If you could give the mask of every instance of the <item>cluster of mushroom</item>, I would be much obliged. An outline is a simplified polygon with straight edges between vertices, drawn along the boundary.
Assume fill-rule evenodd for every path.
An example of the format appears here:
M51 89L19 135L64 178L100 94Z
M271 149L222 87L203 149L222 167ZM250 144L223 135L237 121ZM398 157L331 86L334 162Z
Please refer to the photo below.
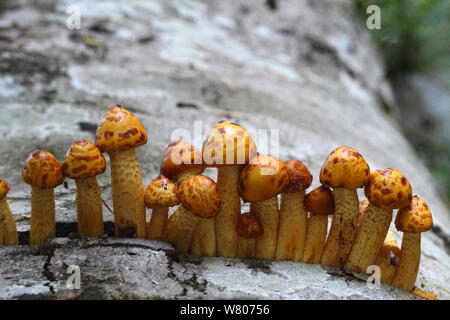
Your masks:
M90 236L103 236L102 200L96 176L105 171L106 163L102 153L107 152L110 158L112 195L116 237L137 237L171 242L178 252L206 256L220 256L234 258L288 260L350 269L364 273L369 265L378 265L382 272L382 280L408 291L412 291L417 276L420 259L420 233L428 230L432 224L431 214L426 202L413 195L409 182L399 171L392 169L370 171L368 164L357 150L344 146L337 148L326 159L320 172L321 186L306 193L312 182L312 176L306 166L299 160L282 161L274 157L257 153L254 141L244 128L228 121L221 122L208 131L201 152L186 142L176 141L167 146L160 167L160 174L145 189L134 149L147 143L147 133L137 118L121 106L113 106L103 115L96 133L95 144L80 139L71 146L62 164L50 153L40 150L31 153L22 172L23 181L32 186L30 233L30 244L43 246L47 238L55 236L55 210L54 189L67 177L75 180L77 187L78 234ZM5 181L0 180L0 244L13 245L18 243L17 231L6 198L9 188ZM399 209L395 221L396 228L403 232L402 247L398 247L390 226L394 209ZM217 182L201 173L208 167L216 167L218 171ZM363 188L367 198L360 206L357 194L357 188ZM250 212L241 213L241 200L250 203ZM146 221L146 207L152 209L151 218ZM169 216L169 208L178 205L177 209ZM328 233L328 218L333 216L331 227Z

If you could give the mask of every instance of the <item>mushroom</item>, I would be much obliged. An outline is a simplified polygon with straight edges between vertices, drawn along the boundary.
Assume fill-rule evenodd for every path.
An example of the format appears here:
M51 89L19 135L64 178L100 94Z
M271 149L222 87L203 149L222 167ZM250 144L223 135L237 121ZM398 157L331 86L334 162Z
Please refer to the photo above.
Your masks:
M252 159L248 165L243 168L240 175L239 192L243 200L247 202L251 202L252 211L260 221L264 231L262 235L256 240L255 258L260 259L274 259L276 250L279 220L278 200L277 195L283 191L289 184L289 172L285 163L278 159L271 156L263 155L258 155Z
M77 205L77 212L78 234L89 236L104 236L104 230L102 208L102 202L99 185L96 176L103 173L106 167L106 162L102 153L97 147L88 141L82 139L75 142L71 147L66 155L62 166L64 175L75 180L77 191L76 201Z
M393 231L389 227L389 229L383 244L378 254L375 264L379 266L381 274L381 280L387 283L391 283L396 270L398 265L398 258L400 254L400 249L396 241Z
M327 235L328 221L328 215L332 215L334 212L334 202L332 190L323 186L319 186L306 195L305 200L305 209L310 212L307 229L307 234L305 248L303 258L303 262L307 263L316 264L320 263Z
M187 253L191 245L192 239L195 229L202 219L211 219L216 215L220 208L220 198L218 189L215 182L209 177L200 175L196 176L192 176L183 180L180 184L178 188L177 194L180 201L181 205L174 213L169 220L166 229L167 241L173 243L177 252Z
M409 292L413 290L417 276L420 262L421 248L421 233L430 229L433 224L431 212L426 202L417 196L414 196L410 204L397 212L395 223L396 229L403 232L403 233L399 263L392 282L393 285Z
M216 242L215 223L214 219L201 219L200 223L199 223L194 232L191 245L189 252L197 256L210 256L208 257L216 256Z
M344 267L360 272L366 272L368 266L375 264L378 255L388 232L392 217L393 210L405 207L411 202L412 196L412 192L410 184L404 175L395 169L388 168L383 170L377 170L371 173L368 182L364 187L364 191L369 203L366 209L350 254Z
M300 160L288 160L286 164L289 174L289 185L281 194L279 217L279 224L277 246L275 256L275 260L283 260L302 261L306 239L308 219L308 214L304 206L305 191L311 184L312 180L312 176L306 166Z
M256 154L256 147L254 141L245 129L238 125L228 121L222 121L208 131L202 150L203 158L207 166L218 167L218 174L217 183L220 191L221 203L221 209L215 218L217 251L217 255L225 257L236 257L238 236L236 230L236 224L241 212L241 201L237 188L239 181L239 176L241 168L249 162L252 157Z
M238 222L237 221L236 229L239 236L238 238L238 242L237 257L244 259L251 259L255 258L256 239L263 234L263 228L256 215L250 212L239 215Z
M147 239L164 240L164 232L168 219L168 215L169 207L175 206L180 203L177 194L177 186L170 180L161 174L151 182L146 189L144 197L146 206L152 209L151 217L150 221L147 225L147 232L146 237Z
M135 148L139 147L147 143L147 133L137 118L123 107L116 105L110 108L103 116L97 129L95 140L95 144L101 151L109 154L110 158L112 193L112 197L114 209L115 229L115 233L116 237L134 237L145 238L146 232L146 218L144 196L144 187L140 170L136 155Z
M356 228L359 215L359 203L356 189L360 188L367 182L370 171L368 164L357 150L346 146L341 146L330 153L324 163L320 172L320 181L322 185L333 189L335 208L332 223L321 260L321 264L325 266L330 266L343 267L352 247L356 232Z
M5 180L0 179L0 245L18 245L18 235L14 219L12 213L8 204L6 196L10 189L9 186Z
M40 150L36 150L30 154L22 171L22 178L24 182L31 185L31 211L29 244L34 245L43 246L47 238L55 236L55 209L54 188L62 183L64 179L62 167L58 161L51 153Z

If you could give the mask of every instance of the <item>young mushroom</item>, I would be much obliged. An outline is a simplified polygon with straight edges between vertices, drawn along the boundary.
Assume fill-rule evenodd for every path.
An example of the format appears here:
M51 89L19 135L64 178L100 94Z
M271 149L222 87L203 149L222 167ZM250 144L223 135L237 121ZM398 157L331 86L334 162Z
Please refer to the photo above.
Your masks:
M256 215L250 212L239 215L238 222L237 221L236 229L239 236L238 241L237 257L244 259L251 259L255 258L256 240L259 237L263 234L263 228Z
M104 230L102 208L102 202L99 185L96 176L103 173L106 167L106 162L100 150L94 145L86 140L77 140L71 147L66 155L62 166L64 175L75 180L77 188L76 202L77 204L77 214L78 234L97 237L104 235Z
M218 189L215 182L209 177L198 175L200 176L192 176L183 180L180 184L178 188L177 194L180 201L181 205L171 217L168 222L166 229L166 235L169 242L173 243L177 252L187 253L191 245L192 237L197 226L202 219L211 219L217 214L220 208L220 198Z
M311 184L312 180L312 176L306 166L300 160L288 160L286 164L289 174L289 185L281 194L279 217L279 225L277 246L275 256L275 260L283 260L302 261L306 239L308 219L308 214L304 206L305 191Z
M0 179L0 246L7 245L18 245L18 235L14 219L12 213L8 204L6 196L10 189L9 186L5 180Z
M310 212L307 229L307 234L305 248L303 258L303 262L312 264L316 264L320 263L327 235L328 221L328 216L333 214L335 209L334 204L333 194L331 190L323 186L319 186L306 195L305 200L305 209Z
M366 272L368 266L375 264L379 252L388 232L392 217L393 210L407 206L411 202L412 196L412 190L408 181L405 176L397 170L388 168L383 170L377 170L371 173L368 181L364 188L365 194L369 202L354 242L353 247L344 268L352 269L358 272Z
M115 233L116 237L132 237L145 238L146 232L146 220L144 196L144 187L140 170L136 155L135 148L139 147L147 143L147 134L143 126L135 116L120 106L114 105L103 115L96 132L95 144L101 151L109 154L110 158L111 174L112 196L114 209L115 229Z
M239 192L243 200L251 203L252 212L256 215L261 224L264 231L262 235L256 240L255 258L260 259L273 259L276 251L279 219L278 199L277 195L283 191L289 184L289 172L285 163L271 156L263 155L258 155L252 159L248 165L243 168L240 175Z
M221 209L215 219L217 250L217 255L225 257L236 257L238 236L236 230L236 224L241 212L241 201L237 188L239 181L239 176L241 168L249 162L252 157L256 154L256 147L254 141L245 129L238 125L228 121L223 121L218 124L208 131L202 150L203 158L206 165L213 167L218 167L218 174L217 183L220 191L221 203Z
M410 204L397 212L397 216L395 221L395 225L398 230L403 232L400 256L398 266L392 281L393 285L409 292L413 290L417 276L420 262L421 248L421 233L430 229L433 224L431 212L425 201L414 195Z
M389 228L388 232L376 260L375 264L379 266L381 274L381 280L387 283L391 283L396 270L398 265L398 258L400 255L400 249L396 241L393 231Z
M64 179L62 167L58 161L51 153L40 150L36 150L30 154L22 171L22 178L24 182L31 185L31 211L29 244L34 245L43 246L47 238L55 236L55 207L54 188L62 183Z
M146 238L156 240L164 240L164 232L168 219L168 214L169 208L179 204L179 200L177 194L177 186L170 180L161 174L151 182L146 189L144 197L146 206L152 209L151 217L150 221L147 225L147 231Z
M356 189L360 188L367 182L370 171L368 164L357 150L346 146L341 146L333 151L327 158L324 163L320 172L320 180L321 184L327 187L333 188L333 193L335 204L335 208L331 228L325 246L321 260L321 264L325 266L330 266L343 267L352 247L356 232L356 228L359 215L359 203Z
M194 232L189 252L194 255L199 256L206 256L211 257L216 256L216 242L215 223L214 219L201 219L200 223L199 223Z

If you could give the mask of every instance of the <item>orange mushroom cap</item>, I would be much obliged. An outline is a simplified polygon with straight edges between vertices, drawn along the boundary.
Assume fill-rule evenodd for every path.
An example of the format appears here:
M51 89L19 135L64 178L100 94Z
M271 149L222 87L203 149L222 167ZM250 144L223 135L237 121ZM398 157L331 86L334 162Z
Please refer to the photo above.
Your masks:
M1 199L6 196L10 189L10 188L6 181L2 179L0 179L0 199Z
M131 113L121 106L113 105L102 117L96 132L95 144L102 152L117 151L123 151L139 147L147 143L147 135L146 131L138 119Z
M192 213L203 218L211 218L215 216L220 209L221 204L219 191L215 183L211 178L200 175L189 177L182 181L178 188L177 194L182 205Z
M255 214L249 212L240 215L237 221L236 230L239 236L246 238L257 238L263 234L263 227Z
M289 160L285 163L288 169L290 182L288 186L284 192L289 192L304 191L311 185L313 177L305 165L301 161L297 160Z
M304 204L306 209L313 214L322 215L331 215L334 213L335 209L333 193L330 189L323 186L319 186L310 192L305 196Z
M165 151L161 162L160 169L160 173L170 179L176 180L177 176L186 170L194 169L196 170L195 174L199 175L206 169L206 165L202 164L202 157L200 152L194 147L188 143L181 141L175 141L168 145Z
M206 138L203 144L202 151L204 162L209 166L213 166L217 167L224 166L235 166L247 164L256 153L256 146L252 138L245 129L237 124L227 121L222 121L207 132Z
M247 202L257 202L269 199L282 192L289 185L289 173L288 168L284 162L271 156L263 155L257 155L251 160L249 164L244 167L240 175L239 192L243 200Z
M397 230L404 232L413 233L419 233L424 232L430 229L433 224L432 215L430 210L426 202L417 196L414 196L410 204L397 212L395 223Z
M175 206L179 204L180 202L177 195L177 186L170 180L166 177L161 174L151 182L146 189L144 197L147 208L170 207Z
M360 153L356 150L350 147L345 146L341 146L330 153L330 154L325 161L320 172L320 181L324 186L334 188L342 187L351 190L360 188L367 182L370 170L368 165Z
M387 169L374 171L369 175L369 179L364 188L365 195L371 204L382 209L388 210L399 209L406 206L411 202L412 196L412 189L410 184L406 177L400 172L394 169L389 168Z
M75 141L69 150L66 155L62 166L64 175L72 179L85 179L96 176L104 172L106 167L106 162L102 153L95 145L88 141L83 139Z
M22 178L24 182L33 186L43 189L49 188L53 188L59 185L63 182L64 178L62 168L60 164L56 158L50 153L45 151L40 150L36 150L30 154L28 158L22 171Z

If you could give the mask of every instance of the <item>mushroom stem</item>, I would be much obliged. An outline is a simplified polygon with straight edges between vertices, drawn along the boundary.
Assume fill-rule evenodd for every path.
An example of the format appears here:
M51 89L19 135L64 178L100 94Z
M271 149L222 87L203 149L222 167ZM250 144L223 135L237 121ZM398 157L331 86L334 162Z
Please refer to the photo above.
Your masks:
M104 230L102 210L102 204L99 185L98 184L96 176L85 179L76 179L77 191L76 201L77 205L78 235L79 234L90 236L104 236Z
M221 209L214 219L215 221L217 255L225 257L236 257L238 236L236 230L237 219L241 213L241 201L237 186L238 186L241 167L239 166L226 166L218 168L218 173L217 184L220 191L221 203Z
M238 243L237 256L242 259L251 259L255 258L256 238L247 238L239 236L238 241Z
M417 276L420 262L421 248L421 233L414 233L404 232L403 235L402 240L400 257L398 267L393 279L392 284L397 287L405 290L409 292L413 290Z
M351 250L356 234L356 230L359 217L359 204L356 190L351 190L344 188L334 188L333 193L335 204L335 210L331 227L324 249L321 261L321 265L328 266L343 267Z
M7 201L6 197L0 198L0 245L18 245L18 235L16 227L13 216Z
M215 228L215 224L214 219L208 218L210 219L202 218L200 222L197 226L194 233L190 250L191 253L198 256L209 256L211 257L216 255L216 247Z
M54 190L53 188L43 189L33 186L32 185L31 208L30 231L29 245L37 245L41 247L44 245L47 238L55 236L55 209Z
M167 224L169 208L167 207L159 207L157 208L153 208L152 211L150 221L147 225L147 229L146 238L156 240L164 240L163 233L164 235L164 230Z
M327 234L328 220L328 215L320 215L311 213L308 221L306 242L305 247L303 258L303 262L312 264L316 264L320 263L326 239Z
M391 283L397 268L398 262L396 259L392 259L398 257L400 253L400 249L396 243L395 236L390 228L382 246L376 260L376 265L378 265L380 269L381 275L381 280L387 283ZM395 256L391 257L392 253Z
M363 222L359 229L354 242L353 247L344 268L352 269L358 272L366 272L368 266L373 265L376 263L377 256L380 251L389 229L390 223L392 219L392 210L386 210L378 208L370 203L365 212Z
M273 197L259 202L252 203L252 209L254 213L258 218L261 224L264 231L262 235L257 239L256 243L255 254L255 258L260 259L272 259L275 257L275 253L277 245L277 238L279 218L278 200L277 195Z
M281 201L279 213L279 226L277 248L276 247L275 259L280 260L302 261L303 257L306 238L308 219L308 215L304 207L304 203L305 191L298 191L300 192L285 193L281 193Z
M146 230L146 221L144 195L144 187L141 174L137 160L135 149L131 149L124 151L112 151L108 152L111 160L111 171L112 195L114 208L115 226L115 233L116 237L132 237L145 238Z
M177 209L171 216L167 223L166 232L166 237L167 241L173 244L177 252L184 253L188 253L189 249L191 245L192 239L195 229L201 221L201 218L193 214L188 210L181 205Z

